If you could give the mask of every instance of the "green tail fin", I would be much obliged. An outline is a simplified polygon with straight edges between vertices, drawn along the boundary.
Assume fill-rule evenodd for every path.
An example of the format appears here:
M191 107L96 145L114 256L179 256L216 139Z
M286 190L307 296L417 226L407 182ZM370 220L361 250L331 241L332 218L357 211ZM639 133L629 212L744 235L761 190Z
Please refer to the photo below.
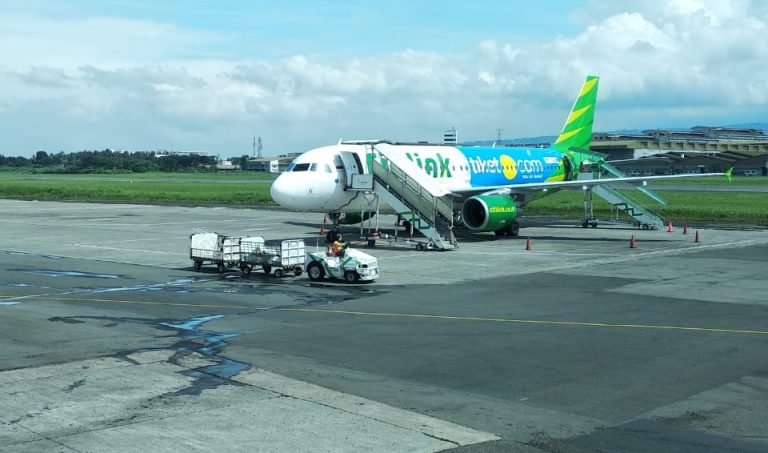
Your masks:
M595 76L588 76L583 85L568 117L561 133L553 144L562 152L566 151L573 147L584 149L588 149L591 142L592 130L599 78Z

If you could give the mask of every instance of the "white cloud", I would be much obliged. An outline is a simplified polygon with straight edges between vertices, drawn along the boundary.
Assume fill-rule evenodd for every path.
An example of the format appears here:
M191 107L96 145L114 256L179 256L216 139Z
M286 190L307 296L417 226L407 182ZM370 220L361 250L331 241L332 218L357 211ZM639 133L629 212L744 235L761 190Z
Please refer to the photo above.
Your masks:
M762 107L768 102L768 69L763 62L768 61L767 17L764 9L755 7L748 1L723 2L717 1L676 0L653 2L617 2L593 1L578 17L590 17L593 22L578 36L558 39L534 48L513 50L499 45L484 45L481 54L486 57L485 77L496 80L503 88L510 78L541 83L559 91L575 76L590 72L602 76L600 99L616 105L623 103L644 105L647 115L671 120L685 110L689 118L697 115L690 107L705 107L701 112L710 115L713 108L725 113L743 108ZM527 84L519 89L536 90ZM498 50L489 56L489 48ZM628 120L624 127L633 125Z
M351 138L438 139L443 128L456 126L462 139L494 137L496 127L504 128L506 136L556 133L585 74L601 75L597 127L602 129L689 124L700 121L763 121L768 101L768 7L753 2L692 0L615 2L603 0L590 2L573 16L584 25L580 34L554 37L547 43L523 48L487 37L478 41L473 55L446 55L428 51L404 50L365 58L335 59L297 55L279 60L223 58L222 44L231 39L227 34L186 29L170 24L119 18L54 19L15 15L0 16L0 85L0 133L5 139L0 154L30 154L38 149L67 150L109 147L206 149L226 155L248 153L251 135L263 135L268 151L281 152L300 150L333 141L340 135ZM18 132L35 128L36 134Z

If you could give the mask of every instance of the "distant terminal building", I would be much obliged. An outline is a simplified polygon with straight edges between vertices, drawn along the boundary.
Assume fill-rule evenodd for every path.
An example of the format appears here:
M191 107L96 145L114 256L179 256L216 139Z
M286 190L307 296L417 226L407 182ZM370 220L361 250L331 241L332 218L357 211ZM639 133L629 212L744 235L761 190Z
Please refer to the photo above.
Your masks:
M118 149L106 148L105 151L116 153L123 153L136 154L138 153L154 155L155 157L176 156L196 156L209 157L213 156L209 152L203 151L183 151L159 150L150 149L148 150L126 149Z
M232 160L222 160L217 163L216 168L221 171L231 171L238 170L239 166L235 164Z
M688 130L670 129L655 129L645 130L640 133L593 133L593 141L641 140L654 140L660 142L668 142L703 143L724 141L731 142L761 142L768 141L768 137L762 129L744 128L734 128L697 126Z
M291 153L273 157L265 157L251 158L247 159L244 170L269 173L280 173L286 171L290 163L301 153Z
M448 145L456 145L458 142L457 128L453 127L444 131L443 136L443 144Z
M646 130L639 133L595 133L590 148L594 151L607 154L609 160L627 160L617 165L626 173L633 176L660 175L688 173L721 172L733 166L734 174L751 176L768 175L768 136L760 129L697 126L688 130L660 129Z
M158 150L151 151L156 157L173 156L197 156L208 157L211 155L207 152L203 151L180 151Z

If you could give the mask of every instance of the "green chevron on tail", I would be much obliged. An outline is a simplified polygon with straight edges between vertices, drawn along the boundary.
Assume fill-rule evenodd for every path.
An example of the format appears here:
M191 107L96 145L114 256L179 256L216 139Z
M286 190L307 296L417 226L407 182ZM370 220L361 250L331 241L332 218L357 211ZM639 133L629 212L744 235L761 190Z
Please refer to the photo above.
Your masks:
M588 150L591 142L592 130L594 118L598 84L599 78L595 76L588 76L585 81L564 126L562 131L554 143L553 146L561 152L566 152L572 148L576 148L584 150Z

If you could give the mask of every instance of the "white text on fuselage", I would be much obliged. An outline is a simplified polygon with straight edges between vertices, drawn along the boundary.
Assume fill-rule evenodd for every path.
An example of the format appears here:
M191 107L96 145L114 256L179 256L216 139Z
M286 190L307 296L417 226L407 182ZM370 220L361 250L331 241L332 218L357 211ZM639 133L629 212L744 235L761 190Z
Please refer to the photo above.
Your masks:
M502 155L500 160L495 157L484 159L480 157L468 157L468 161L473 173L480 174L503 174L506 179L513 179L519 174L524 180L535 175L540 176L544 171L544 165L539 159L514 159L506 155Z

